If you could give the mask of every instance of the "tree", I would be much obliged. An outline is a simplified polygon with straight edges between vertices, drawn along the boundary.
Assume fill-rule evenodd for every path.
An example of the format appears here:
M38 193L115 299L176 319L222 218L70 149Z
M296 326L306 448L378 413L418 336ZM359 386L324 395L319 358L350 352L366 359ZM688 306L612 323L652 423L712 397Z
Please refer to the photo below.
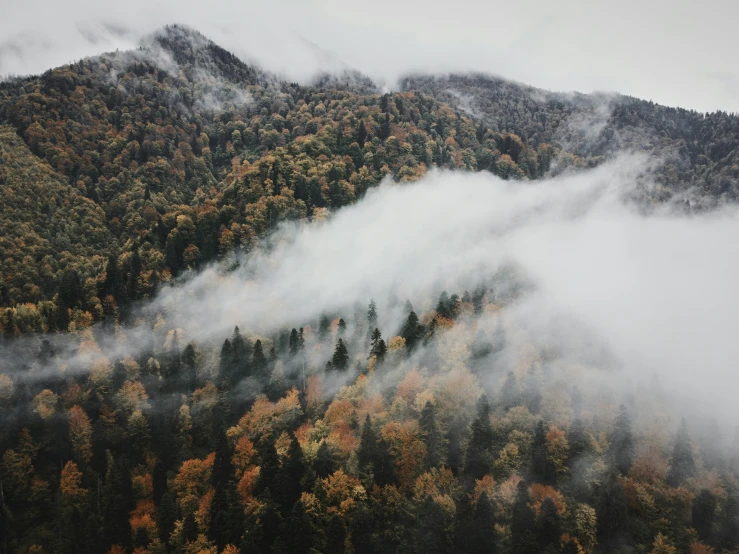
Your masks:
M676 487L683 483L686 479L696 476L696 467L690 443L685 420L683 419L679 430L676 437L672 455L670 472L667 477L667 481L671 486Z
M321 443L318 449L314 463L314 469L318 477L323 479L326 478L334 472L336 468L335 461L327 442L324 439Z
M371 336L371 344L370 357L374 356L377 363L380 364L384 362L387 352L387 347L384 341L378 328L375 328Z
M431 495L427 495L418 508L416 533L415 538L416 551L431 554L446 554L453 552L453 516L441 505L434 500Z
M542 551L550 547L558 547L562 532L561 527L561 518L551 497L547 497L542 503L540 508L540 512L537 523L538 541L539 546Z
M716 496L709 489L702 489L697 495L692 507L692 518L693 526L696 530L700 538L705 541L711 541L714 535L714 527L717 504Z
M297 331L294 327L291 331L289 339L289 350L290 356L295 356L299 353L300 347L299 336Z
M419 323L418 317L414 311L411 311L404 325L401 335L406 340L406 347L411 353L422 336L422 329Z
M634 441L631 426L631 420L624 405L619 406L619 412L615 420L613 430L609 438L610 442L608 452L608 457L613 467L623 475L627 474L632 465L635 453Z
M465 453L464 466L464 473L466 477L468 486L490 472L492 461L492 450L494 438L493 430L490 421L490 407L486 396L482 395L478 401L476 417L472 424L470 436Z
M306 466L303 455L302 449L295 435L292 435L286 458L283 463L277 476L276 495L277 502L281 507L282 514L286 516L296 504L301 496L301 490L302 480L306 473Z
M427 470L441 465L445 458L445 452L444 435L437 427L435 406L428 400L422 410L419 419L419 426L421 433L422 440L426 446L426 455L425 466Z
M257 339L254 344L252 365L255 376L265 381L268 377L266 372L267 368L267 360L264 354L261 340Z
M526 482L522 480L518 483L516 496L512 511L511 530L511 549L514 554L534 554L539 552L539 550L534 532L535 526L534 510L531 507L531 496Z
M394 482L394 474L393 465L388 445L383 438L377 436L372 426L371 420L368 414L363 425L359 446L357 450L357 458L360 471L373 474L375 483L381 486Z
M345 371L348 367L349 357L347 349L344 343L343 339L339 338L337 342L331 362L334 369L341 371Z

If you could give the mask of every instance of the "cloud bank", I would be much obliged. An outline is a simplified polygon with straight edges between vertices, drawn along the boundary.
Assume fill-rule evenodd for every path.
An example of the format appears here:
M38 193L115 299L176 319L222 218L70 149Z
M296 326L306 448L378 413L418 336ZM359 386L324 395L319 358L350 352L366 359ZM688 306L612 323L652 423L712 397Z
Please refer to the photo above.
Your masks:
M562 321L575 321L607 344L627 375L639 379L658 375L663 383L705 404L731 406L739 355L739 297L734 290L739 279L739 250L730 239L739 232L739 215L735 209L697 216L676 215L666 209L649 215L641 214L623 198L634 189L645 164L644 158L622 157L597 169L534 183L503 181L491 175L435 171L413 185L385 182L356 205L341 210L325 222L282 227L265 250L250 255L236 271L225 273L215 266L162 293L145 311L163 314L170 325L182 328L186 338L221 340L236 326L270 334L285 325L297 327L316 320L321 313L339 314L347 318L354 303L365 305L371 297L378 302L384 336L400 328L405 298L410 299L419 312L432 308L440 291L460 292L469 290L504 267L514 266L533 286L533 292L507 310L541 337L569 334Z
M734 28L739 6L730 0L708 0L698 9L691 3L664 0L586 3L570 0L549 5L533 0L511 3L462 0L452 5L418 0L373 2L322 0L284 0L280 2L223 0L213 3L164 0L156 3L134 0L127 2L76 0L56 4L45 0L30 0L5 7L0 27L0 75L34 73L103 51L135 47L140 37L165 24L184 23L194 27L245 60L252 60L293 80L307 80L319 71L355 68L391 86L403 74L416 71L435 72L484 71L551 90L616 91L671 105L701 110L739 111L739 75L732 54L739 49L739 37Z

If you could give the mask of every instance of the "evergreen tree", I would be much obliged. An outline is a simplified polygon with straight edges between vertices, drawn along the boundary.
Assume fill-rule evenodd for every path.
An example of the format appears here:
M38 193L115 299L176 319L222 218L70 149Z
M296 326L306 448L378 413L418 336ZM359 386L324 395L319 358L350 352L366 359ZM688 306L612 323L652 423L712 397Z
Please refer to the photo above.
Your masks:
M470 554L494 554L498 551L495 539L494 521L493 508L487 493L483 493L478 500L474 510L465 551Z
M453 516L439 504L428 494L419 506L415 538L416 551L428 554L450 554L453 550Z
M360 148L363 148L365 143L367 139L367 133L365 125L363 120L361 120L358 130L356 139L358 144L359 144Z
M548 456L546 441L546 432L543 421L540 420L537 425L531 448L531 479L536 482L541 482L547 484L554 484L556 480L556 474L555 469Z
M470 436L465 454L464 469L464 474L466 477L468 486L471 486L475 480L480 479L490 472L492 460L492 451L494 435L490 421L490 407L486 396L482 395L478 401L476 417L472 424L471 429Z
M610 443L608 453L609 460L615 469L622 474L626 475L631 467L635 455L634 448L634 442L631 425L631 420L624 405L621 405L616 419L614 423L614 428L610 436Z
M231 376L231 380L234 385L246 377L250 376L250 356L251 358L250 346L244 338L240 331L238 326L235 326L231 341L231 353L232 359Z
M406 340L406 348L408 352L412 352L422 336L422 329L419 323L419 319L414 311L411 311L404 325L401 335Z
M626 501L621 483L616 472L605 476L600 488L596 507L598 527L598 539L601 544L607 547L613 547L628 540L628 517Z
M290 511L288 516L283 525L282 535L284 538L287 551L291 554L310 554L315 530L310 517L306 512L302 502L296 502Z
M561 518L552 499L548 497L541 503L540 512L537 523L537 541L542 552L547 548L553 547L557 550L562 532L562 525Z
M318 337L320 341L324 341L328 337L330 329L331 321L328 316L324 314L320 318L319 320Z
M289 348L290 356L296 356L300 349L299 338L297 330L293 328L290 334L289 343Z
M264 381L267 379L267 360L264 354L261 340L257 339L254 344L253 353L253 360L252 364L253 370L253 374Z
M218 379L218 384L220 388L225 389L232 385L231 379L232 373L233 363L232 348L230 340L226 339L223 344L221 350L220 355Z
M511 529L511 551L515 554L537 554L539 550L534 532L535 524L535 518L533 509L531 507L531 498L528 486L522 479L518 485L516 497L512 512Z
M377 313L375 301L371 300L368 308L367 319L368 325L368 329L376 329L378 317Z
M379 329L375 328L371 336L371 344L370 357L375 356L376 361L379 365L384 362L387 352L387 348L384 340L383 340Z
M197 387L197 373L196 354L192 342L185 347L182 356L183 373L182 378L185 388L189 392L193 392Z
M185 517L183 522L182 531L182 538L184 543L187 543L196 541L200 532L199 527L192 511L190 511Z
M676 487L683 483L686 479L696 476L696 467L690 443L685 420L683 419L679 430L676 436L671 462L671 467L667 477L667 481L671 486Z
M334 369L341 371L345 371L348 367L349 357L347 349L344 343L343 339L339 338L337 342L331 362Z
M436 413L435 406L428 400L422 410L419 419L419 427L422 438L426 446L426 454L425 467L428 469L439 466L444 462L445 454L443 433L439 431L436 421Z
M708 542L712 541L714 534L714 527L717 504L716 496L709 489L702 489L693 503L692 510L692 518L693 526L702 540Z
M306 467L303 455L302 449L296 437L293 434L286 458L281 467L277 477L276 494L276 500L280 506L283 514L287 515L300 498L301 494L301 486L302 480L306 473Z
M342 518L338 514L334 514L329 517L326 529L326 545L323 551L326 554L345 554L346 528Z
M324 439L321 443L318 449L314 463L314 470L319 478L323 479L335 472L336 466L334 459L327 442Z
M392 458L387 443L382 437L378 437L373 429L369 415L368 415L365 420L362 430L360 444L357 450L357 458L360 471L373 474L375 483L381 486L389 484L394 481L394 472Z

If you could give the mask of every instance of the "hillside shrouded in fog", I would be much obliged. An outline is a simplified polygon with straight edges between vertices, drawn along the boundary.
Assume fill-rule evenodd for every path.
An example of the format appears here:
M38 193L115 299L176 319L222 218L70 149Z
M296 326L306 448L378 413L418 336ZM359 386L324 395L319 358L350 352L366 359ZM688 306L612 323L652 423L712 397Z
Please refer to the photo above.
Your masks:
M622 95L561 95L478 74L407 75L390 94L356 71L328 73L298 85L245 62L190 28L172 25L147 36L136 50L102 54L0 86L0 552L223 553L727 553L739 551L739 440L736 409L739 253L732 240L739 230L739 121L735 115L673 109Z

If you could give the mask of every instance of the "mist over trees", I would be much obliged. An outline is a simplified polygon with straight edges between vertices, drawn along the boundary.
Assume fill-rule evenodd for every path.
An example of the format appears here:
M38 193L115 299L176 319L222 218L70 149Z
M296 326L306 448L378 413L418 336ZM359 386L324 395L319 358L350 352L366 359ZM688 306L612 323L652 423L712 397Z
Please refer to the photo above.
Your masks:
M478 267L468 288L441 278L406 301L401 283L352 305L296 297L310 307L291 305L281 273L252 274L254 260L277 268L286 249L259 258L265 239L289 240L278 232L286 221L328 225L332 213L356 203L386 177L400 184L418 181L432 168L488 173L526 188L528 181L599 166L623 149L640 149L663 162L646 168L634 195L646 211L671 202L694 212L735 200L737 189L737 116L673 110L635 99L558 95L480 76L409 77L398 92L382 94L362 75L321 76L310 86L288 83L245 63L192 30L173 25L151 36L138 51L106 54L0 85L0 552L30 553L453 553L739 552L739 439L667 394L656 379L625 384L610 339L565 319L546 323L558 332L539 332L529 321L551 314L525 303L537 288L510 259L490 275ZM253 287L263 304L254 314L235 297L209 297L202 291L231 277L238 287ZM538 204L521 204L494 234L521 223L529 212L542 212L559 191L553 190ZM245 322L221 334L223 324L203 309L210 298ZM304 289L320 273L305 272L286 281ZM188 287L207 268L216 276L204 288ZM158 295L164 291L188 309L180 313ZM488 212L462 215L489 226ZM445 195L445 210L458 210L454 196ZM436 257L458 253L437 243Z

